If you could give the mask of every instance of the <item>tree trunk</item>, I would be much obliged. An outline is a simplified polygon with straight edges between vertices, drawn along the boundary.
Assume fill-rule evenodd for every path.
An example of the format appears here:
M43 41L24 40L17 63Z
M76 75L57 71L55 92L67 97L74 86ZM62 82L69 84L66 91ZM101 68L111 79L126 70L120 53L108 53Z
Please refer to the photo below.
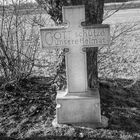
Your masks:
M97 58L98 48L96 47L94 48L86 48L87 62L87 73L88 87L92 89L98 88L98 71L97 62Z
M98 48L96 47L94 48L86 48L87 62L87 70L88 86L90 88L98 88L98 69L97 62ZM101 24L103 20L103 14L104 0L89 0L85 2L86 10L86 26L88 25Z

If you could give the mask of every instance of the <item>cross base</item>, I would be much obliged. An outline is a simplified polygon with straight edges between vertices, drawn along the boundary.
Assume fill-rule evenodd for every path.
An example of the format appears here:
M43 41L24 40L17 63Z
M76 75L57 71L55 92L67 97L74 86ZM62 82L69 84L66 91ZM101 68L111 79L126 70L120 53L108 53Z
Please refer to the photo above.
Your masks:
M70 93L59 91L57 95L56 102L57 102L56 113L56 119L58 124L68 124L78 126L93 128L96 128L101 126L101 116L100 103L100 99L99 92L96 88L96 90L90 90L86 92L80 93Z

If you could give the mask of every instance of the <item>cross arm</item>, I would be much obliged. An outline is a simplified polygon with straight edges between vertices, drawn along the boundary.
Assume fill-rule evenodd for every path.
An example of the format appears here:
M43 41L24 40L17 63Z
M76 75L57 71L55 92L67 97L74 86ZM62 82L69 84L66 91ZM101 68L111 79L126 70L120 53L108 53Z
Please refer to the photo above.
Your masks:
M66 48L66 46L63 41L67 38L68 38L69 34L68 33L70 32L67 32L65 27L54 27L50 28L50 27L48 28L42 28L40 29L41 41L42 48Z
M94 24L96 25L88 26L83 26L83 41L84 39L83 46L86 47L99 47L103 45L109 45L110 41L110 26L107 24Z

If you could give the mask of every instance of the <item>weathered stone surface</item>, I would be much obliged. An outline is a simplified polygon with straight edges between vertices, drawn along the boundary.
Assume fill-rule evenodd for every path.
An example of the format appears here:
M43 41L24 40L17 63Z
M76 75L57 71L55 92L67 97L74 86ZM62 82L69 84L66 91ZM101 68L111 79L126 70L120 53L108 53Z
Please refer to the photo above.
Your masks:
M64 127L68 127L71 126L76 127L80 127L84 128L82 127L93 129L100 128L104 128L108 127L108 118L104 116L101 116L101 122L99 123L92 123L94 122L88 123L89 122L84 123L80 122L80 123L64 124L62 124L58 123L57 118L57 116L52 122L52 126L55 127L62 127L60 128Z
M83 126L88 127L95 128L100 125L101 121L100 101L99 93L97 89L95 90L82 93L74 93L70 95L65 92L58 92L57 99L56 98L57 104L56 112L57 114L57 122L61 124L71 124L79 126Z

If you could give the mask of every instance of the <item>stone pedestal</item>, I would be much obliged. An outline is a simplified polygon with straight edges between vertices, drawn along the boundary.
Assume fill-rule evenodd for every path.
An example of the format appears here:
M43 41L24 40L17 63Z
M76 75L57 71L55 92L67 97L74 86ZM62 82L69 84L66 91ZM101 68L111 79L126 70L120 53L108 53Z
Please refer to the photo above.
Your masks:
M56 101L57 103L56 111L57 117L57 123L60 124L68 124L93 128L99 127L101 124L101 119L100 102L100 98L99 94L98 89L94 90L90 90L86 92L76 93L71 93L63 92L59 91L57 95Z

